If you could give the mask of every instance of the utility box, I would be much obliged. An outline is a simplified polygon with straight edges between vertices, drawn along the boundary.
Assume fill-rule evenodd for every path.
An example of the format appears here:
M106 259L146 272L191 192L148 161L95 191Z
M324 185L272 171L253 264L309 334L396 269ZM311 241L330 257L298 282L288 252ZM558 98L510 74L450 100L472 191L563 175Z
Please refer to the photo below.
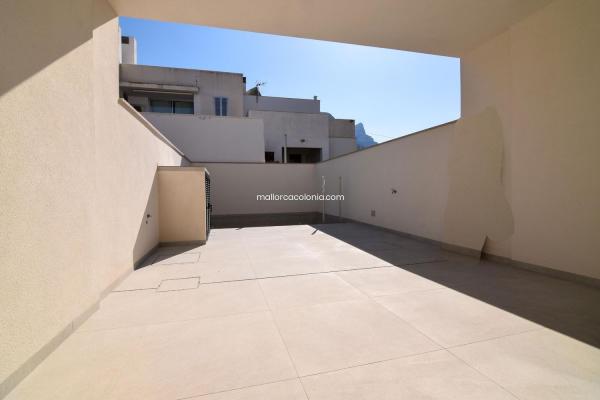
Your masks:
M204 167L158 167L159 214L159 240L161 244L201 244L206 242L210 229L210 214L211 210L210 197L210 175Z

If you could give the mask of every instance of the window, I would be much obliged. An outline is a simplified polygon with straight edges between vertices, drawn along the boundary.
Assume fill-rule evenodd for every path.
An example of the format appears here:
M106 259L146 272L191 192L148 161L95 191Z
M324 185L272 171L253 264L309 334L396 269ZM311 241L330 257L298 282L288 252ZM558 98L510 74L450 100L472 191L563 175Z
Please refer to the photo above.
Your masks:
M228 115L227 110L227 105L228 99L224 97L216 97L214 98L215 102L215 115L220 116L226 116Z
M161 100L150 100L151 108L152 112L164 113L187 114L193 114L194 112L193 102L189 101L183 101Z
M173 104L173 112L177 114L193 114L194 112L193 102L183 101L174 101Z
M274 161L274 152L270 151L266 151L268 152L265 152L265 162L268 163L273 163Z
M151 105L151 110L152 112L163 113L172 113L172 103L171 101L163 100L152 100L150 101Z

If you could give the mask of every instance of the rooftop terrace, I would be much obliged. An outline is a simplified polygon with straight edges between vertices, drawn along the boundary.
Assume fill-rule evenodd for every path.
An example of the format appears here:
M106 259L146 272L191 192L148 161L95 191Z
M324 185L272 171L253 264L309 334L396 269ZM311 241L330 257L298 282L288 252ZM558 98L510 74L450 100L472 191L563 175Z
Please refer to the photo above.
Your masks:
M600 399L600 187L600 147L599 0L463 0L441 1L397 0L246 1L154 0L22 0L2 2L0 48L3 59L0 76L0 265L0 398L17 399L294 399ZM121 97L119 89L120 17L134 17L382 47L460 57L461 119L361 151L314 164L214 163L174 144ZM204 218L199 179L192 186L164 184L165 170L191 166L209 169L214 222L229 226L292 218L318 212L383 228L351 223L214 230L206 246L195 248L160 248L140 270L133 268L160 244L183 240L172 233ZM317 193L344 194L344 201L258 201L257 195ZM196 211L186 214L178 206L168 219L162 194L186 201ZM484 255L483 261L446 252L431 243ZM187 189L197 198L183 196L173 187Z
M214 229L206 245L199 247L162 247L112 291L92 316L7 397L12 400L41 398L84 399L354 399L420 398L469 399L591 398L600 388L600 292L594 288L487 261L461 256L389 231L357 223Z

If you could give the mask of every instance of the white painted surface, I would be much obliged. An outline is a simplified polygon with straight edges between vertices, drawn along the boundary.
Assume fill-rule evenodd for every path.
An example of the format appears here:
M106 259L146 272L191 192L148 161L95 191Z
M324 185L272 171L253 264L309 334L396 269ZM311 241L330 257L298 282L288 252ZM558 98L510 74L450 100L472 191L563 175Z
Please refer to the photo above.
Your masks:
M285 139L284 134L287 134L287 147L322 148L322 159L329 159L329 116L325 114L291 113L285 112L257 111L251 110L248 115L253 118L259 118L263 120L264 124L265 151L273 151L275 156L275 160L281 162L282 160L282 149L285 143Z
M600 4L592 1L582 2L575 8L570 1L558 0L462 57L462 111L464 116L474 115L491 106L498 112L504 134L502 182L514 219L514 234L504 241L488 239L484 251L516 260L600 279L600 207L600 181L596 176L600 166L597 150L600 146L600 138L597 134L600 118L598 111L600 80L595 68L600 62L600 53L594 51L600 28L594 16L600 14ZM326 162L317 166L317 180L324 173L332 183L340 176L344 176L344 216L441 241L443 214L448 194L448 172L447 164L452 126L448 125L430 131ZM467 219L481 210L463 207ZM466 237L453 243L468 246ZM397 188L398 194L392 197L390 188ZM370 209L376 209L376 217L370 217ZM328 189L337 192L335 184Z
M480 113L462 118L455 123L448 165L449 187L443 225L443 242L468 248L478 252L483 249L486 239L495 240L506 240L514 233L514 225L511 210L506 198L502 179L503 157L503 131L499 117L494 108L487 108Z
M214 215L250 214L304 212L312 212L318 209L318 202L308 201L257 201L256 194L312 194L316 192L315 179L315 164L254 164L232 163L199 163L194 165L206 167L211 177L211 201Z
M180 149L184 152L191 161L198 162L264 162L265 141L263 134L263 121L259 119L249 118L221 117L158 113L143 113L144 117L150 122Z
M355 121L348 119L336 119L331 116L329 126L329 136L332 138L355 138Z
M119 37L114 11L103 1L55 1L51 3L26 0L5 3L0 19L5 34L0 36L0 50L12 62L2 64L0 135L1 223L5 235L0 252L2 258L0 354L0 380L4 379L98 298L99 293L118 277L129 270L133 261L156 241L141 217L155 205L153 186L155 165L177 165L182 157L153 136L141 124L117 105ZM550 2L517 0L486 2L461 0L462 8L454 2L424 9L415 1L392 2L378 10L363 1L352 2L341 10L332 2L320 9L309 30L296 13L267 1L257 10L254 4L239 1L239 11L247 7L266 18L239 18L222 6L209 9L196 2L192 8L152 1L111 0L119 14L344 41L448 54L462 54L462 112L467 116L489 105L497 108L506 130L504 182L515 219L515 235L504 243L490 243L490 251L519 260L599 278L600 186L597 178L600 116L597 42L599 2L558 0L500 34L522 17ZM451 125L318 165L316 178L325 173L331 182L345 175L346 210L358 219L432 238L439 237L447 185L445 174ZM313 166L294 166L299 177L290 184L314 185ZM262 209L252 202L238 204L227 194L224 211ZM256 166L224 172L231 180L264 172ZM285 189L289 176L265 172L263 181L273 179ZM391 185L401 185L406 190L392 199ZM396 7L406 10L395 18L384 18ZM331 26L332 17L354 29ZM292 10L305 10L305 2L295 1ZM470 10L452 18L447 17L455 9ZM370 209L384 210L378 214L371 220ZM242 113L244 95L240 95L238 111ZM281 202L282 209L295 208Z
M186 0L109 0L119 14L142 18L219 27L224 28L333 41L420 52L457 56L487 40L551 1L547 0L459 0L445 1L401 0L381 0L371 3L360 0L332 0L313 2L302 0L289 0L284 3L279 0L263 0L259 2L249 2L245 0L229 0L226 7L207 7L205 3Z
M120 37L116 15L104 1L62 1L44 2L24 1L4 3L0 19L3 33L0 37L0 52L12 63L2 63L0 94L0 183L0 223L3 235L0 244L0 322L0 383L4 380L99 299L100 294L117 279L133 269L133 263L158 243L157 201L155 181L156 165L181 165L182 157L154 135L126 109L118 103L118 76ZM153 215L146 225L144 217L147 212Z
M454 125L446 124L436 128L337 158L316 165L315 183L320 185L321 177L325 176L327 194L339 194L339 177L342 176L344 200L342 204L342 216L348 218L441 241L444 213L449 185L447 170L449 151ZM326 206L327 214L338 215L338 202L328 202ZM375 210L375 217L371 217L371 210ZM392 193L392 189L397 190L396 194Z
M320 100L308 99L287 98L283 97L257 96L244 95L244 104L246 113L251 110L262 111L296 112L309 113L320 113Z
M597 175L600 170L600 136L598 132L600 125L600 76L597 71L600 60L600 54L597 50L600 27L596 18L600 13L600 2L557 0L461 58L462 90L462 113L466 116L476 114L486 107L494 107L500 116L505 138L503 178L508 199L515 219L515 233L509 240L488 242L486 251L516 260L589 276L600 278L600 182Z
M158 171L159 215L159 237L161 243L206 241L206 192L205 179L206 173L205 169L196 167L160 167Z
M137 64L137 40L133 37L129 36L129 43L121 43L121 64Z
M353 152L357 150L356 141L354 138L339 138L333 137L329 139L330 149L330 158L338 157L339 156Z

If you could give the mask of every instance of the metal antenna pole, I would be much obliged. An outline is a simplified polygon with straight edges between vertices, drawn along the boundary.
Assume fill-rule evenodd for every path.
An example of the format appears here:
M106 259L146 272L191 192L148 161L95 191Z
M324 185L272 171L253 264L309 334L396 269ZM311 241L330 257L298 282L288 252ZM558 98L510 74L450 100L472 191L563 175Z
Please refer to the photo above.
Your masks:
M325 223L325 176L322 176L322 194L323 198L322 203L322 223Z

